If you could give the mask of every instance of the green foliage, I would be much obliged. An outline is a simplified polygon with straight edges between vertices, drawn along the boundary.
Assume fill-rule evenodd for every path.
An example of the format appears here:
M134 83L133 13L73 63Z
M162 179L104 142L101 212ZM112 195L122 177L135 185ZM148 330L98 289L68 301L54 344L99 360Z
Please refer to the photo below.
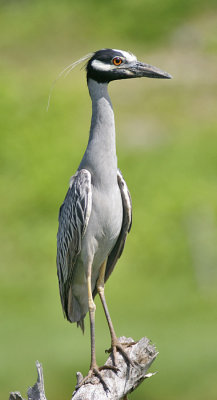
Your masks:
M132 50L140 58L170 72L175 78L170 81L148 80L135 80L111 83L110 92L116 115L118 162L130 189L133 202L133 225L124 253L106 287L107 299L118 335L132 336L135 340L145 335L155 342L161 354L151 369L160 371L157 375L145 383L133 394L132 398L191 400L216 400L216 303L217 274L216 270L217 208L216 172L217 168L216 77L216 40L217 12L213 2L187 1L85 1L66 1L6 2L1 4L0 117L0 199L1 266L0 274L1 332L0 398L7 398L9 391L19 389L23 394L36 377L34 363L38 358L43 365L48 399L69 399L75 383L75 370L87 371L89 360L89 337L87 316L85 335L63 320L59 298L55 264L58 209L65 196L70 176L75 172L87 142L91 110L83 71L77 70L58 82L52 94L50 110L46 114L46 105L50 86L61 68L90 51L107 46ZM97 298L97 352L99 365L105 360L104 351L110 344L106 321Z

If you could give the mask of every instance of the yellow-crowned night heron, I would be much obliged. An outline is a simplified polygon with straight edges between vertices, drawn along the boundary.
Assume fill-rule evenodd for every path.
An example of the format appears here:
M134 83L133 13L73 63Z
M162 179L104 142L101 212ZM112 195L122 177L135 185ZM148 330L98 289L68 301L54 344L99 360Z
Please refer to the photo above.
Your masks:
M131 226L132 217L131 198L126 184L120 171L117 167L115 136L115 126L113 108L107 90L108 82L115 80L141 77L158 78L172 78L169 74L150 65L139 62L135 56L129 52L112 49L102 49L91 55L86 67L87 75L87 83L92 103L92 117L88 145L77 171L71 179L68 191L59 213L59 228L57 238L57 267L61 300L64 313L69 322L76 322L84 331L84 318L89 309L91 336L91 360L89 376L94 373L100 377L95 355L95 311L94 296L99 293L111 334L111 345L114 357L114 367L116 362L116 351L119 350L125 358L129 361L123 346L118 342L107 307L104 292L104 284L112 272L123 250L126 238Z

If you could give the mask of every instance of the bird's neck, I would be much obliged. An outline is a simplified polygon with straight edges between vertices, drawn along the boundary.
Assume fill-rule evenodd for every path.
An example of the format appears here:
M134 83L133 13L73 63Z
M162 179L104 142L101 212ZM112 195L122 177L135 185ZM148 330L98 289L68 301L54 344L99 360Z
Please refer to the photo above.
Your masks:
M94 176L98 179L105 180L109 179L110 181L114 178L117 182L117 160L116 153L115 130L114 114L110 98L108 94L107 85L106 83L99 83L89 78L88 83L88 87L92 103L92 115L89 139L86 151L82 161L82 167L89 168Z

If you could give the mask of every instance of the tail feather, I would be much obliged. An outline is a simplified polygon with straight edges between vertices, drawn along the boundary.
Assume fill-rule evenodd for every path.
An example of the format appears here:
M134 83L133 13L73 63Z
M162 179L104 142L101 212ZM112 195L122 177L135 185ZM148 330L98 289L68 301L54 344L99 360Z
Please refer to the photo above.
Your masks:
M77 322L77 327L80 327L82 331L83 335L84 333L85 327L84 322L84 318L82 318L78 321Z
M77 299L72 293L71 287L68 295L68 303L67 312L66 316L69 321L73 323L73 322L77 322L77 326L78 328L79 326L84 334L84 317L85 317L84 313L82 313L81 307Z

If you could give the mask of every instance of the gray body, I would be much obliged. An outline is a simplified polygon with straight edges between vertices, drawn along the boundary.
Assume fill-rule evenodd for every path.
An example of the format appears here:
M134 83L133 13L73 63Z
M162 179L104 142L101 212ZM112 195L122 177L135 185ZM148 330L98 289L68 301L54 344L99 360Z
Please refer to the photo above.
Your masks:
M60 254L65 243L67 229L65 225L65 219L72 219L67 213L61 212L59 220L57 264L63 310L69 322L77 322L83 329L83 320L88 310L87 273L88 264L92 263L92 274L91 278L93 295L96 295L96 284L102 263L110 256L108 263L106 280L114 268L116 262L122 251L127 234L131 224L131 205L130 196L125 183L117 167L114 114L108 92L106 83L99 83L90 79L88 83L89 90L92 101L92 117L89 140L85 153L76 174L72 179L71 185L73 189L74 181L81 173L87 176L88 183L79 185L87 188L86 198L89 196L89 206L84 207L87 211L87 215L83 217L85 232L81 235L79 247L75 257L69 257L65 266ZM62 207L66 209L69 202L75 201L68 193ZM70 242L63 257L67 258L67 252L76 253L70 247ZM123 225L123 207L125 207L124 232L121 232ZM114 249L113 254L110 253Z
M120 233L122 222L122 202L121 195L117 180L117 163L115 139L115 127L113 109L107 91L107 84L100 84L90 79L89 86L89 90L92 101L92 117L89 141L88 145L78 170L85 169L91 173L92 207L89 222L81 244L81 252L78 257L75 267L75 272L72 284L72 292L78 301L80 308L80 316L84 316L88 310L88 301L87 284L86 279L88 262L92 262L92 290L94 290L98 276L100 267L114 246ZM74 309L71 316L73 321Z

